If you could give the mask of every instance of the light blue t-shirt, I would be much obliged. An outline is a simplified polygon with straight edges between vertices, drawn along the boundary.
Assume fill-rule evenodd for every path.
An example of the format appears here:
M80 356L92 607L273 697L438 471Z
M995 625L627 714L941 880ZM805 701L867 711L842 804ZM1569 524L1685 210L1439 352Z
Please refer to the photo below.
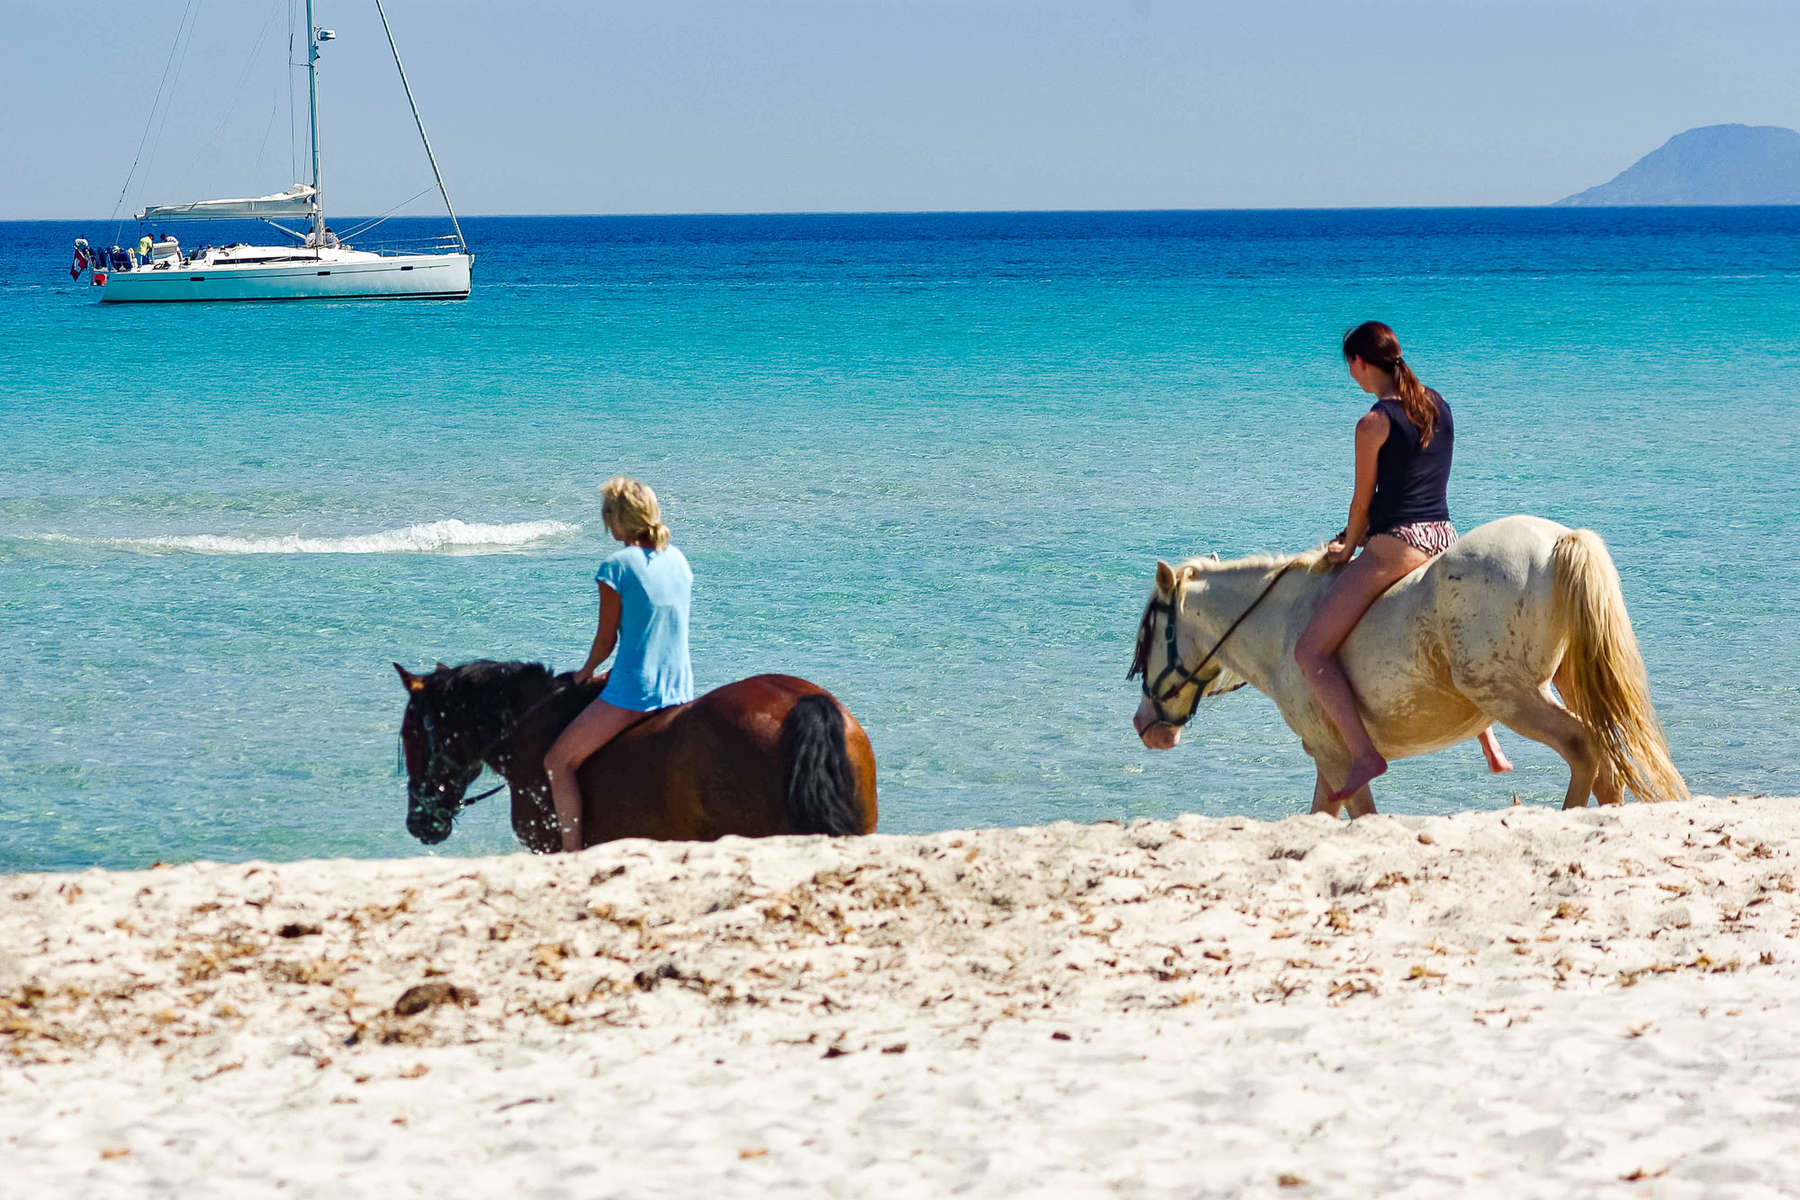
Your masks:
M595 580L612 588L620 596L622 608L613 667L601 698L619 707L644 712L686 702L694 698L687 631L693 572L681 551L672 546L653 552L631 545L614 553L600 565Z

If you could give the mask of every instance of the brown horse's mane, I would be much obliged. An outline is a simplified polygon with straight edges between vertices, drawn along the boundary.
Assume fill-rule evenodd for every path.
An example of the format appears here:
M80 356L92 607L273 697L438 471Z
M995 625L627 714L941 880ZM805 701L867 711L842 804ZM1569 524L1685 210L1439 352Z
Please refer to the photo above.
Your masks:
M535 704L550 693L559 681L572 682L567 674L559 676L541 662L476 660L454 667L441 667L428 678L441 715L466 720L477 727L498 717L516 719L521 708Z
M454 667L441 665L424 678L425 688L408 707L401 729L401 760L423 762L424 742L417 706L422 702L429 705L438 719L446 720L481 742L493 736L495 723L513 718L551 692L558 677L542 663L514 661L476 660Z
M433 674L454 688L472 691L508 686L519 687L535 683L547 684L555 675L545 664L532 662L483 660L472 661L455 667L443 667Z

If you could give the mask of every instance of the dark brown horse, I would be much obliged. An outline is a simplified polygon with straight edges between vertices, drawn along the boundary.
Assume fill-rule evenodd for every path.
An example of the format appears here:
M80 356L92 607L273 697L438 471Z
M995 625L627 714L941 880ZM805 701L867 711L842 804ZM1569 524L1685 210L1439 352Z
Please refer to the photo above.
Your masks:
M693 701L657 712L618 736L580 766L584 846L626 837L705 841L728 835L859 834L874 832L877 817L875 760L870 742L855 718L830 693L800 678L762 674L720 687ZM560 839L543 758L555 737L599 692L603 681L581 685L538 664L480 661L415 675L394 664L410 696L400 735L409 779L407 828L419 841L434 845L449 837L455 815L480 796L465 798L465 792L487 766L511 787L513 829L523 845L540 854L560 850Z

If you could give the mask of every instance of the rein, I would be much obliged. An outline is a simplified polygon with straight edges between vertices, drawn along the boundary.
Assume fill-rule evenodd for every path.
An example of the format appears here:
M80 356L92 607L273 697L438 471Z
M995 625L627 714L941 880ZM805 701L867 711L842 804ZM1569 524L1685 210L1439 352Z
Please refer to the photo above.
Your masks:
M465 807L495 794L507 786L504 780L501 784L475 796L465 796L460 803Z
M1262 591L1225 631L1194 667L1185 670L1180 664L1177 623L1179 588L1167 600L1153 599L1143 620L1147 623L1157 612L1168 612L1165 630L1167 664L1153 682L1146 677L1143 693L1151 702L1159 723L1179 728L1191 720L1198 707L1198 698L1186 715L1178 719L1168 717L1162 705L1192 683L1221 650L1226 642L1271 593L1284 576L1297 564L1294 560L1283 565ZM1172 674L1180 677L1166 688L1162 684Z

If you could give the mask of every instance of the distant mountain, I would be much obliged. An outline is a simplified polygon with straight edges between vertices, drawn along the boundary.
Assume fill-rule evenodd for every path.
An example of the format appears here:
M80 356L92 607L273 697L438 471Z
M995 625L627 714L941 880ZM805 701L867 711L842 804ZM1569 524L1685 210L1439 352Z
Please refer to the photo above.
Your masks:
M1676 135L1611 180L1556 202L1560 206L1746 205L1800 205L1800 133L1784 127L1726 124L1696 128Z

